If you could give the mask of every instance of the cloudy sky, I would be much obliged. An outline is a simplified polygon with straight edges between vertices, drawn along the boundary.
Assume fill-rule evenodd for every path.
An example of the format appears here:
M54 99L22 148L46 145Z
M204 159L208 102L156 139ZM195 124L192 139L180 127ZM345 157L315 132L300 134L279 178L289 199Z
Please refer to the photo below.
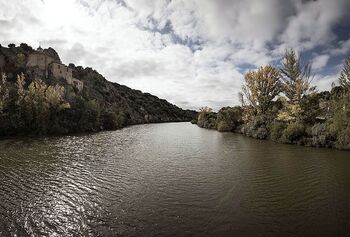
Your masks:
M5 45L11 42L18 43L25 42L37 48L41 41L42 47L54 47L60 56L63 62L92 67L101 73L109 80L156 95L184 108L197 108L207 105L216 109L225 106L239 104L237 94L241 87L244 73L259 66L269 63L279 65L281 56L286 48L294 48L303 53L305 59L313 61L314 82L320 90L328 89L339 73L341 62L350 52L350 0L320 0L316 1L294 0L135 0L0 0L0 44Z

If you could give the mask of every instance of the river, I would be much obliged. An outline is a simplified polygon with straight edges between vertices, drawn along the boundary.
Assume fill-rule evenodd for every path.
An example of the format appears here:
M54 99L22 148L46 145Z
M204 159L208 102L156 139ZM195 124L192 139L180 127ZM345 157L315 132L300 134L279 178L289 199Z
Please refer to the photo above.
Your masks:
M74 135L58 137L5 139L0 141L0 236L274 236L350 236L350 152L302 147L252 139L238 134L226 133L203 129L189 123L165 123L132 126L120 130L81 135Z

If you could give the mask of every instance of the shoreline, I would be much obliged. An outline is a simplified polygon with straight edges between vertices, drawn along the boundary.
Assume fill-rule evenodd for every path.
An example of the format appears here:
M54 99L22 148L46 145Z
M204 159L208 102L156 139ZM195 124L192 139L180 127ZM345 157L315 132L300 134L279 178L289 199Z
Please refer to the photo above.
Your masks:
M350 151L349 149L344 149L338 148L335 146L327 147L329 146L317 146L310 144L304 144L296 142L292 143L287 142L277 141L270 139L261 139L246 135L243 133L239 131L219 131L215 128L209 128L201 127L196 124L192 124L202 129L211 130L215 130L216 132L223 133L231 133L241 135L248 138L256 140L267 141L272 142L278 144L290 145L294 145L312 148L321 149L335 150L342 151ZM312 139L311 137L307 137L308 139ZM334 141L333 143L335 143Z
M29 139L32 138L36 138L34 139L41 138L57 137L72 136L82 136L87 135L101 133L99 132L117 131L126 128L139 125L155 124L174 123L190 123L189 119L188 121L165 121L155 122L141 123L129 124L120 128L114 129L113 130L109 129L103 129L96 131L77 132L61 133L62 134L58 133L38 134L21 134L5 136L0 136L0 141L8 140L12 139L25 138Z

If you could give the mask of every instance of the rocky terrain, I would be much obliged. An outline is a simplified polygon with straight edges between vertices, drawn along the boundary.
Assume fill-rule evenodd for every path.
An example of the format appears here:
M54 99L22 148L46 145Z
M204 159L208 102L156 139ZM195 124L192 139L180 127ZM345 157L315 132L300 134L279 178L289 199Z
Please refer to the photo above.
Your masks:
M10 43L9 47L0 46L0 70L4 78L2 83L3 93L2 111L0 111L0 135L6 135L36 133L44 134L95 131L120 128L128 125L148 123L189 121L196 116L196 111L184 110L164 100L150 94L135 90L123 85L109 81L96 71L88 67L84 68L71 63L68 67L72 69L73 77L83 82L84 86L81 91L62 78L58 78L51 75L44 76L37 67L27 67L29 55L38 52L26 44L19 45L18 47ZM38 116L42 108L37 107L39 103L34 103L29 98L37 99L38 95L30 97L30 93L35 94L41 84L45 85L43 90L47 92L49 87L56 88L59 95L59 87L63 88L61 105L53 112L48 96L41 100L47 101L47 115ZM18 84L19 76L24 78L23 89L26 94L26 106L19 107L20 102ZM58 54L53 48L42 49L43 53L61 62ZM61 106L63 103L68 106Z

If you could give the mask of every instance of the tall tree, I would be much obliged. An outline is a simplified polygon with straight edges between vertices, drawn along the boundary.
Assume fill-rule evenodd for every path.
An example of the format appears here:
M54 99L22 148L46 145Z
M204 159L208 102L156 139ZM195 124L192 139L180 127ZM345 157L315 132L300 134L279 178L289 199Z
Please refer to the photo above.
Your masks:
M25 78L22 73L17 79L17 99L16 104L19 108L22 114L24 120L26 124L25 126L37 132L46 132L53 124L57 122L57 115L60 111L71 107L65 100L64 97L64 88L58 85L54 86L47 85L46 83L41 80L36 79L29 84L28 89L25 89Z
M6 102L9 96L9 90L7 86L7 84L6 75L4 74L1 75L0 86L0 115L2 114L4 109L6 105Z
M282 76L282 80L283 92L287 99L282 100L284 104L284 108L280 112L278 116L279 119L285 121L294 121L302 119L302 116L306 108L303 108L302 101L304 97L316 91L316 87L311 86L311 63L303 63L301 59L295 52L292 48L288 50L286 50L280 71Z
M340 86L341 85L344 89L346 91L350 91L350 56L349 56L345 59L344 63L339 79Z
M281 87L280 74L279 70L275 68L270 65L266 65L268 66L261 67L257 70L248 72L245 76L245 83L242 87L242 93L240 96L242 103L248 105L254 109L256 113L265 113L271 106L273 100L281 91Z
M296 55L295 51L292 49L290 49L285 52L283 61L280 69L282 76L283 87L283 91L287 98L295 103L300 104L303 96L311 93L315 91L315 87L311 86L311 63L303 63L300 57Z

